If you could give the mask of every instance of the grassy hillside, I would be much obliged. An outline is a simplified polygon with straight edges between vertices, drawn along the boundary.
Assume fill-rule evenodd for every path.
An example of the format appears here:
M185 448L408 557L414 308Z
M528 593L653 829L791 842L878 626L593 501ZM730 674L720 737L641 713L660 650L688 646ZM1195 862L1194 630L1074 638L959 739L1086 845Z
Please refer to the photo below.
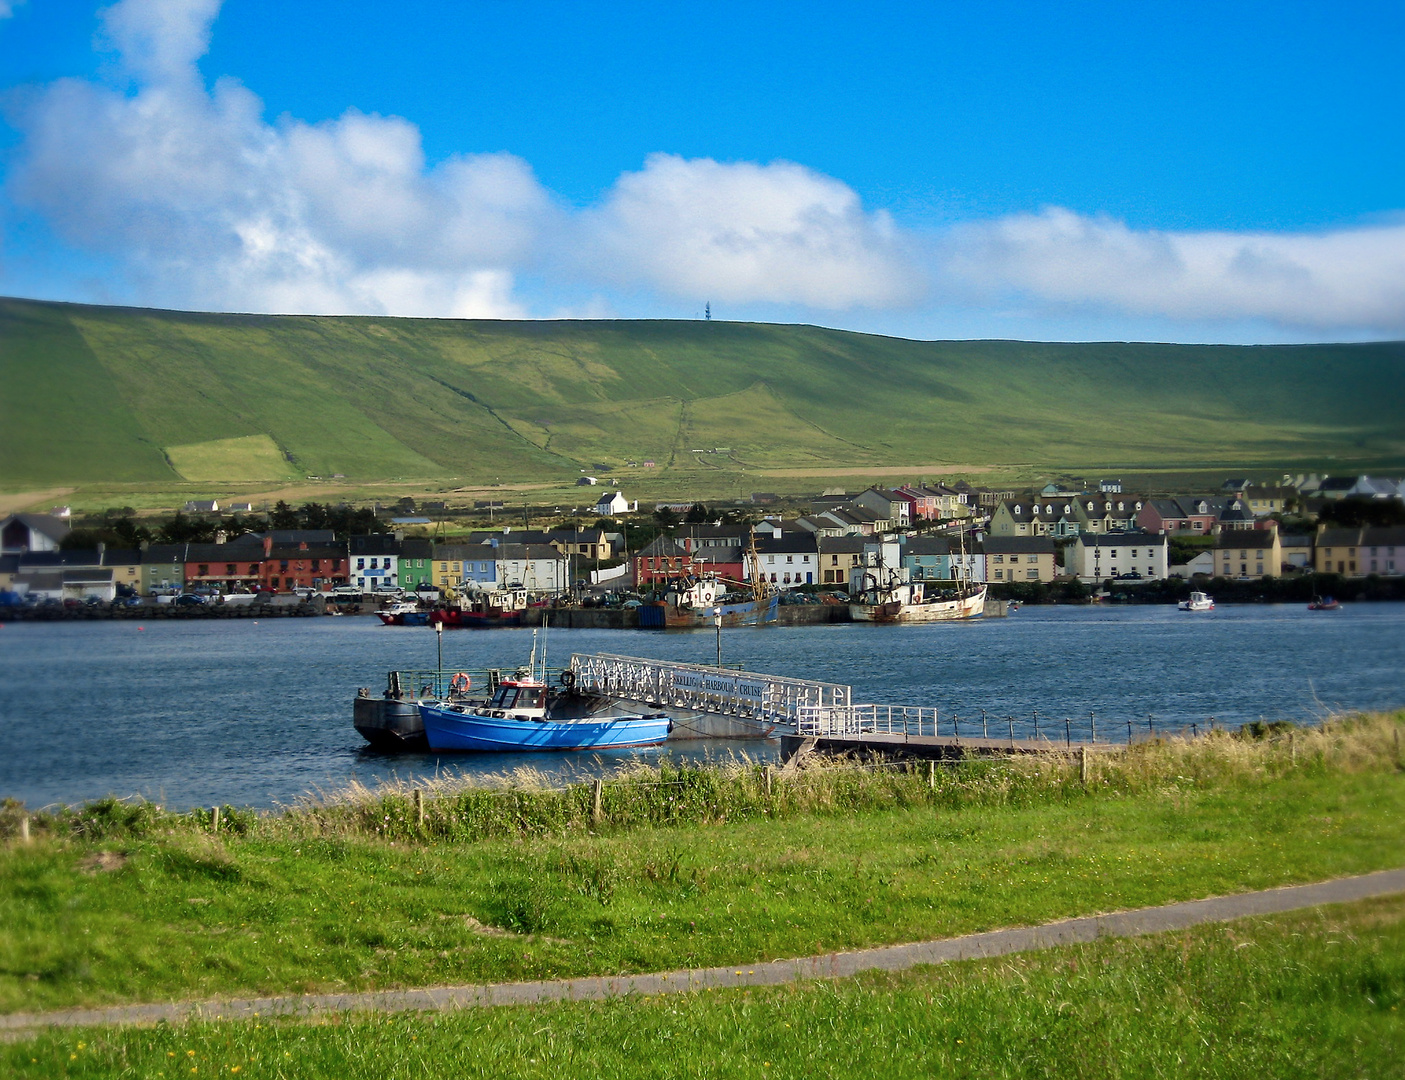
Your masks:
M1030 463L1051 468L1397 467L1405 461L1405 343L1268 347L908 341L807 327L713 322L599 321L518 322L199 314L0 300L0 484L9 490L63 483L205 483L338 475L354 480L565 481L601 462L622 471L626 461L654 460L662 473L712 467L740 475L930 465Z

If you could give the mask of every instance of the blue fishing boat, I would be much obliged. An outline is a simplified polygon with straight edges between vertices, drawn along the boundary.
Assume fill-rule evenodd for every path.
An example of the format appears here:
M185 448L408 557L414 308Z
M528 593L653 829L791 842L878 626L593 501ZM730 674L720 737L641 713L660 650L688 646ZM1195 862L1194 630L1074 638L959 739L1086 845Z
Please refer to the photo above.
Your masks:
M672 724L665 714L636 714L555 718L547 714L548 688L541 680L530 677L504 680L486 705L420 703L418 707L431 751L485 751L570 750L650 746L665 742Z
M609 699L593 699L586 710L578 711L567 704L573 698L546 685L544 661L540 678L536 670L535 630L531 662L512 677L501 681L487 703L442 701L417 704L429 749L436 751L542 751L640 747L664 743L672 726L666 713L601 715L597 708Z

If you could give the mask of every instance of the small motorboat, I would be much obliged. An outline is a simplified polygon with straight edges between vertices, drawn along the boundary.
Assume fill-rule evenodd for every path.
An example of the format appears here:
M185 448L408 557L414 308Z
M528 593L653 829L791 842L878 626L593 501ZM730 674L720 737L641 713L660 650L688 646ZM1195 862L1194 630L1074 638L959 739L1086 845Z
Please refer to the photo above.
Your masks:
M378 610L377 614L384 625L426 625L430 619L428 613L421 611L416 601L401 601L394 602Z
M1192 591L1188 599L1179 602L1178 607L1180 611L1209 611L1214 609L1214 599L1201 591Z
M1308 610L1319 611L1332 611L1341 609L1341 603L1329 595L1328 597L1320 598L1315 599L1307 605Z

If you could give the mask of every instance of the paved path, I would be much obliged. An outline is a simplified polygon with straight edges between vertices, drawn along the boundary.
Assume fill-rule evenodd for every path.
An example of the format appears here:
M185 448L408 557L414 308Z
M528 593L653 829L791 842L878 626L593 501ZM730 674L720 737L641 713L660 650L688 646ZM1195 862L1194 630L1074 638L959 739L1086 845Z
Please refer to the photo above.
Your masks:
M730 987L775 985L809 979L840 978L871 970L899 971L918 965L998 956L1052 947L1182 929L1196 925L1405 892L1405 868L1361 876L1055 922L1037 927L1006 929L942 940L754 964L637 975L367 992L149 1004L0 1016L0 1031L16 1032L24 1029L262 1017L302 1017L340 1011L396 1012L442 1010L574 1000L598 1000L630 994L653 995Z

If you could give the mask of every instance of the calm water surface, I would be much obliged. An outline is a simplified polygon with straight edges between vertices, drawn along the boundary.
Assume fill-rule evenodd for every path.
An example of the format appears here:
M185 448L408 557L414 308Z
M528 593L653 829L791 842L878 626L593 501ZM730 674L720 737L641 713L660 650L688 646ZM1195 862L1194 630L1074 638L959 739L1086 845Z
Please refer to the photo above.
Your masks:
M351 725L351 700L360 685L379 693L387 669L434 667L435 635L426 628L383 627L372 618L4 624L0 629L0 794L37 806L115 795L145 795L175 808L220 803L266 807L348 784L456 771L503 772L525 763L558 776L581 778L665 755L695 759L745 752L762 761L778 756L776 743L670 743L666 748L595 755L384 755L368 751ZM1151 715L1158 731L1215 720L1230 726L1257 718L1311 720L1334 710L1405 707L1405 604L1353 604L1336 613L1310 613L1301 605L1226 607L1210 613L1181 613L1170 607L1028 607L1011 617L953 625L894 627L848 625L724 630L724 661L771 673L851 684L855 701L938 706L974 735L986 708L993 734L1004 734L1012 715L1016 734L1029 734L1037 709L1043 735L1061 735L1066 716L1085 737L1093 711L1101 738L1126 738L1128 720L1140 738ZM550 631L551 668L563 668L571 652L608 652L702 663L715 662L714 632ZM445 668L514 667L526 660L530 631L446 632Z

